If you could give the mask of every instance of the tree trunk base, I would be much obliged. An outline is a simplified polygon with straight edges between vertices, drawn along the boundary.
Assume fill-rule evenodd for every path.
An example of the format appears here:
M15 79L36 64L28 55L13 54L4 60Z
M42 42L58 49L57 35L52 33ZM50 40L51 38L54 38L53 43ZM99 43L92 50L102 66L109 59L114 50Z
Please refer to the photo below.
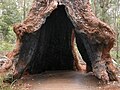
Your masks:
M76 38L76 43L79 51L82 57L86 64L86 68L87 72L93 72L95 75L97 77L105 82L109 81L110 80L117 80L116 72L118 71L116 69L112 62L112 58L110 55L110 51L114 44L115 40L115 33L108 25L96 18L91 9L90 5L89 0L75 0L77 1L71 0L35 0L31 9L26 19L21 23L14 26L14 32L15 32L17 36L17 40L15 49L10 53L7 56L11 62L3 66L5 66L5 67L0 70L4 69L4 68L9 69L11 65L13 71L12 75L15 79L20 78L25 71L27 71L32 74L39 73L49 70L72 70L75 68L74 67L78 70L82 71L82 68L79 63L78 53L76 51L74 44L74 38ZM74 32L74 34L71 33Z

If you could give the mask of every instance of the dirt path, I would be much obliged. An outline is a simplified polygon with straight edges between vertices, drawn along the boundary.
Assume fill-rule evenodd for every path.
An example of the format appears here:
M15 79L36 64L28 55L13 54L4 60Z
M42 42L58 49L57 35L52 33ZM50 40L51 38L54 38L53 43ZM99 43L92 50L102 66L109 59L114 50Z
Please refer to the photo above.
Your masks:
M36 75L23 78L22 81L22 82L26 84L28 89L25 90L120 90L120 84L116 82L112 82L108 85L106 85L102 84L99 80L94 77L90 75L84 74L78 73L80 72L68 71L64 71L60 72L47 72L40 75Z

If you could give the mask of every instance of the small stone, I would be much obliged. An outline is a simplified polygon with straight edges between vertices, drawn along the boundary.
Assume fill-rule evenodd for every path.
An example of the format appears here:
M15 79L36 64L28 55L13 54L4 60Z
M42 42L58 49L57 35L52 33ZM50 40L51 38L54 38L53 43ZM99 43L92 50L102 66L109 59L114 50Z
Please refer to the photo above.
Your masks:
M109 32L104 32L107 34Z
M113 81L113 86L115 83L115 81Z

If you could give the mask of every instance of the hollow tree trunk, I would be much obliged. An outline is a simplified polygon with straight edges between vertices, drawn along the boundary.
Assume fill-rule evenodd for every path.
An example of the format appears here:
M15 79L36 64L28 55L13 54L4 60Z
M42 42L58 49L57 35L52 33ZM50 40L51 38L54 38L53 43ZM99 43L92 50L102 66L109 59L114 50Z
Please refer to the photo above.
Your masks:
M115 80L117 80L116 73L116 69L113 65L111 56L110 55L110 51L115 41L115 33L108 25L96 18L91 9L89 2L89 0L34 0L32 7L27 17L22 23L14 25L14 30L18 38L17 42L17 46L12 52L7 55L9 59L11 59L15 68L14 72L13 73L14 78L20 78L24 71L28 71L31 73L38 73L42 72L46 70L72 70L73 68L75 56L72 51L73 50L72 45L71 40L72 32L74 30L78 49L83 59L86 63L87 67L87 71L93 71L96 76L104 81ZM17 54L18 58L15 58ZM76 62L77 64L77 60L75 60Z

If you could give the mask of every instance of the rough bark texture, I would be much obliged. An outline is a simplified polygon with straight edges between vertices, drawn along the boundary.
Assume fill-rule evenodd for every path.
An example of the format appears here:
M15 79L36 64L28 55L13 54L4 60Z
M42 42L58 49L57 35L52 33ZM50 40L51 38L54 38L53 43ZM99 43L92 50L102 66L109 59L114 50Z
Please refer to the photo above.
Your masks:
M16 47L13 51L7 55L9 59L13 62L13 65L15 65L15 72L13 72L14 78L20 78L23 73L27 70L31 73L39 73L46 70L69 69L73 69L73 57L74 59L77 64L77 59L75 60L75 55L73 54L72 56L72 50L74 51L71 44L71 39L72 31L74 30L78 49L83 59L86 63L87 67L87 71L93 71L96 76L104 81L115 80L117 80L116 73L116 69L113 65L112 59L110 55L110 51L114 44L115 40L115 32L105 23L96 18L92 11L88 0L34 0L32 7L27 17L22 23L14 25L14 32L16 33L17 37L17 43ZM48 62L49 63L44 63L44 62ZM58 59L55 57L59 57ZM75 67L79 67L79 65ZM46 67L47 64L47 69Z
M74 58L74 68L76 71L85 72L86 72L86 65L82 58L82 57L79 52L77 47L75 35L74 31L72 31L71 42L72 49L72 53Z

